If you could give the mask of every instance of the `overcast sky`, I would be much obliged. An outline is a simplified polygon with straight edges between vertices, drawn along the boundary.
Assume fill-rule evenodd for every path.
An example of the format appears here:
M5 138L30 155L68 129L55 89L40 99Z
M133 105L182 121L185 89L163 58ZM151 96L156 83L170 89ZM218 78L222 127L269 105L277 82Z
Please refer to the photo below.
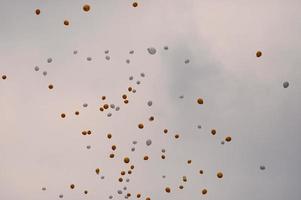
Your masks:
M0 80L0 136L0 200L57 200L62 193L67 200L98 199L123 199L128 191L134 200L137 193L142 193L142 200L149 196L153 200L209 199L258 200L266 199L281 200L285 199L296 200L301 199L301 155L301 104L301 39L301 2L297 0L224 0L163 0L139 0L136 8L132 8L132 1L124 0L63 0L44 1L24 0L0 0L0 75L6 74L7 80ZM129 166L122 162L127 155L135 167L128 183L118 181L121 170L128 170ZM100 112L99 107L105 102L120 107L119 111ZM114 159L108 158L113 144L117 146ZM227 136L232 136L232 141L222 146L221 142ZM81 7L86 3L91 6L90 12L84 12ZM128 94L129 103L124 105L121 95ZM82 136L82 130L92 130L93 134L89 136ZM147 50L150 46L156 48L156 54L150 55ZM161 159L161 148L166 149L166 160ZM225 175L221 180L215 176L219 170ZM138 91L132 94L127 91L129 85ZM200 96L205 103L199 106L196 101ZM125 186L127 190L121 195L116 193ZM144 130L137 129L138 123L144 123ZM205 196L200 193L204 187L209 191ZM282 88L285 81L291 83L287 89ZM255 54L260 49L263 57L257 58ZM34 15L37 7L41 10L40 16ZM147 139L153 140L149 147L144 143ZM211 129L217 129L215 137L210 134ZM107 132L113 135L111 141L106 138ZM100 176L95 174L96 167L101 169ZM69 20L70 26L64 26L63 20ZM181 176L186 176L189 180L184 184ZM171 187L171 193L165 193L165 187ZM75 189L70 191L69 184L75 184ZM154 103L150 108L146 103L150 100ZM177 141L173 136L177 133L181 136ZM67 114L65 120L60 117L61 113ZM202 176L198 174L200 168L205 172ZM162 134L166 127L169 131L167 135ZM152 122L147 121L150 116L156 119ZM150 156L148 161L143 160L144 155ZM54 86L53 90L48 89L49 83ZM79 116L73 115L76 110L80 112ZM100 100L103 95L108 98L104 101ZM260 170L261 165L265 166L266 170ZM189 166L186 160L193 160ZM177 188L183 184L183 191ZM39 66L39 71L34 70L35 66ZM112 117L107 117L108 112L112 113ZM88 103L86 109L81 105ZM53 58L49 64L47 58ZM75 56L73 50L79 51ZM133 145L135 139L139 144ZM135 152L130 151L135 146ZM89 192L86 196L84 190Z

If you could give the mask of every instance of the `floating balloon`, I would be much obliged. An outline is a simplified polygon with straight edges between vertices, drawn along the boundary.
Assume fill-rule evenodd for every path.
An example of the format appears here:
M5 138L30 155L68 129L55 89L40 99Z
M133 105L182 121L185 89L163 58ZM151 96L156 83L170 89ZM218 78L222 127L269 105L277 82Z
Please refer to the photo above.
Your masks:
M284 89L285 88L288 88L289 86L289 82L285 81L283 84Z
M41 12L40 9L36 9L35 12L36 15L40 15Z
M225 139L226 142L229 142L233 139L229 136L227 136Z
M152 142L149 138L147 141L146 139L146 145L149 146L153 143Z
M124 163L126 163L126 164L130 162L130 159L127 157L124 158Z
M65 26L69 26L69 21L68 20L64 20L64 24Z
M198 104L203 104L204 102L202 98L198 98L197 101Z
M139 6L138 5L138 3L137 2L133 2L132 6L135 7Z
M222 178L223 177L223 173L222 172L218 172L217 175L218 178Z
M88 12L90 9L90 5L86 4L83 6L83 10L86 12Z
M48 58L47 61L47 63L50 63L54 60L52 58Z
M156 49L154 47L150 47L148 48L147 49L148 53L152 55L156 54Z
M149 119L149 121L154 121L154 117L152 115Z
M184 62L185 64L189 64L190 60L188 59L187 58Z
M148 101L147 104L150 108L151 107L153 103L151 102L153 101Z
M257 51L256 54L257 57L261 57L262 56L262 52L261 51Z
M141 122L139 125L138 123L138 128L141 129L145 128L144 127L144 126Z

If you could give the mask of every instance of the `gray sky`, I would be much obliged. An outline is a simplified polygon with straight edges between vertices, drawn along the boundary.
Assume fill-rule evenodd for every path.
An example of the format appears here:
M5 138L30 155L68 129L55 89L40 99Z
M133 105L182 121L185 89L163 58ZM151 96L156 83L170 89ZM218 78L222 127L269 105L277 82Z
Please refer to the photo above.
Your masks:
M301 182L300 132L301 110L301 60L301 27L300 0L271 0L259 1L235 0L223 1L175 0L155 1L139 0L138 8L133 8L130 1L92 1L68 0L62 1L0 0L0 75L7 74L7 80L0 80L0 121L1 125L0 154L0 199L11 200L48 200L59 199L59 194L63 194L65 199L75 200L88 199L107 199L111 194L116 199L124 199L124 195L118 195L117 191L126 185L130 194L142 193L142 198L179 200L188 199L233 199L258 200L267 199L280 200L285 199L298 200L301 196L300 186ZM102 94L107 96L107 102L117 104L121 109L110 117L99 111ZM128 183L118 183L120 171L129 169L121 160L128 155L135 167ZM128 92L129 104L125 105L121 98L130 85L138 91L134 94ZM113 143L117 146L116 158L108 159ZM229 134L234 139L223 146L219 143ZM81 10L85 3L91 4L91 11L86 13ZM82 136L80 131L89 129L93 131L92 136ZM156 55L149 55L147 47L156 47ZM166 148L166 160L161 161L161 148ZM224 179L216 179L216 173L220 170L224 172ZM131 152L133 139L138 141L135 152ZM198 105L195 100L199 97L204 98L204 105ZM284 81L290 81L290 86L285 90L282 85ZM142 131L136 127L141 121L146 126ZM255 56L257 49L264 53L260 59ZM100 176L95 175L95 168L103 169ZM34 14L35 8L42 9L39 17ZM169 195L163 191L168 185L172 191ZM200 195L203 188L209 189L206 196ZM68 28L63 25L65 18L71 22ZM175 133L181 134L179 141L172 138ZM152 138L152 145L147 147L144 142ZM109 131L113 136L112 141L105 138ZM109 50L110 60L105 59L105 50ZM213 137L209 131L214 128L218 133ZM148 99L153 101L153 107L146 106ZM182 183L181 176L187 176L188 182ZM54 84L53 92L48 90L48 84ZM59 117L62 112L68 114L64 120ZM143 161L143 155L149 155L150 161ZM167 135L162 134L165 127L170 131ZM73 183L76 188L71 191L68 186ZM53 63L46 63L49 56L53 59ZM156 119L152 122L147 121L151 115ZM260 165L266 165L264 172L259 169ZM204 169L204 175L197 174L200 169ZM180 184L185 185L183 190L177 189ZM75 110L81 111L79 116L74 115ZM87 108L82 107L82 103L89 103ZM89 190L88 196L83 194L84 190ZM190 60L190 64L183 64L186 59ZM134 80L129 82L129 76L134 76ZM34 72L35 65L41 69ZM78 54L73 55L73 50L78 50ZM91 150L86 149L86 145L91 145ZM193 164L186 165L190 158ZM129 54L129 50L135 50L134 54ZM91 57L92 61L87 61L86 57ZM139 77L143 71L145 78ZM137 80L141 81L140 85L135 84ZM41 74L46 70L47 76ZM130 64L125 63L130 58ZM200 124L202 129L196 127Z

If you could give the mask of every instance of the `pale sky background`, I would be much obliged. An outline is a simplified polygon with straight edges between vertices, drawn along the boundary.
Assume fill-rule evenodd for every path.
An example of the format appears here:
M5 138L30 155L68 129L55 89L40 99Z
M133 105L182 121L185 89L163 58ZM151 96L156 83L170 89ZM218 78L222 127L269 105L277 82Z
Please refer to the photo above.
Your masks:
M153 200L218 199L241 200L284 199L297 200L301 199L301 134L301 58L301 17L299 0L226 0L139 0L138 8L133 8L129 0L54 0L50 1L18 0L0 0L0 75L7 74L7 80L0 80L0 122L1 126L0 153L0 200L57 200L62 193L67 200L86 200L107 199L111 195L116 199L123 199L126 192L130 192L134 200L136 193L141 193L144 200L148 195ZM119 105L121 109L109 118L99 110L101 95L106 95L109 103ZM128 168L121 160L128 155L135 167L128 183L118 183L119 172ZM129 94L129 105L122 104L121 96L130 85L137 90L136 94ZM115 159L109 159L112 144L118 145ZM86 2L92 6L90 12L84 13L81 8ZM94 135L83 137L80 131L91 129ZM228 135L232 135L232 143L219 144ZM149 55L147 47L156 47L156 55ZM217 179L215 173L220 170L224 172L224 179ZM161 161L161 148L166 148L166 160ZM136 151L131 153L132 140L137 140ZM195 100L199 97L204 98L204 105L198 105ZM65 18L71 22L69 28L62 25ZM136 127L141 121L146 125L142 131ZM116 192L125 186L129 188L121 195ZM255 56L257 49L264 53L260 59ZM102 169L101 175L97 176L94 171L98 167ZM208 194L204 196L200 193L203 188L208 188ZM105 138L108 132L113 133L112 141ZM285 90L282 85L285 80L291 85ZM168 185L172 191L169 195L163 191ZM147 147L144 142L152 138L152 145ZM109 50L110 60L105 59L105 50ZM174 133L180 133L180 140L173 139ZM215 136L210 135L211 128L218 130ZM34 12L37 7L42 10L38 17ZM153 107L146 106L148 99L153 101ZM168 128L169 132L167 136L162 133L163 128ZM149 155L150 161L142 161L145 154ZM187 176L188 182L182 183L181 176ZM59 117L62 112L67 114L66 120ZM48 84L54 84L53 91L48 90ZM152 114L155 118L154 122L147 121ZM81 111L79 117L73 114L75 110ZM71 191L68 186L73 183L76 188ZM198 175L199 168L204 170L204 175ZM53 63L46 63L49 56L53 59ZM34 66L39 66L41 71L34 71ZM180 184L185 185L183 190L177 189ZM260 165L266 166L266 170L259 170ZM185 59L190 59L190 64L184 64ZM89 103L87 108L82 107L82 103ZM41 75L44 70L48 72L47 76ZM73 50L78 50L78 55L73 55ZM134 76L134 80L129 82L129 76ZM130 59L132 63L126 64L126 59ZM142 81L140 85L134 84L138 80ZM130 49L135 51L133 55L129 54ZM140 73L145 73L145 78L140 77ZM86 145L91 145L91 150L86 149ZM193 164L186 165L190 158ZM85 60L90 56L92 61ZM83 194L88 189L88 195ZM196 127L200 124L202 129Z

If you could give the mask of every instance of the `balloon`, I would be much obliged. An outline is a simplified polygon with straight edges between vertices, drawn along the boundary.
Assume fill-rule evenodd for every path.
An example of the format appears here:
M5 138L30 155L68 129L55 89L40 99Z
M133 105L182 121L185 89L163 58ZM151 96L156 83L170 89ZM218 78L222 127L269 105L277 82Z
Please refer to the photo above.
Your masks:
M223 177L223 173L222 172L218 172L217 175L218 178L222 178Z
M124 163L129 163L130 161L131 160L127 157L124 158Z
M48 58L47 61L47 63L50 63L54 60L52 58Z
M83 6L83 10L86 12L88 12L90 9L90 5L86 4Z
M148 53L152 55L156 54L156 49L152 47L148 47L150 48L147 48Z
M149 138L147 141L146 139L146 145L149 146L153 143L152 142Z
M40 15L41 12L40 9L36 9L35 12L36 15Z
M136 3L135 1L132 5L133 7L137 7L138 5L137 1Z
M262 52L261 51L257 51L256 54L257 57L261 57L262 56Z
M284 89L285 88L288 88L289 86L289 82L285 81L283 84Z
M203 104L204 102L202 98L198 98L197 101L198 104Z
M68 20L64 20L64 24L65 26L69 26L69 21Z

